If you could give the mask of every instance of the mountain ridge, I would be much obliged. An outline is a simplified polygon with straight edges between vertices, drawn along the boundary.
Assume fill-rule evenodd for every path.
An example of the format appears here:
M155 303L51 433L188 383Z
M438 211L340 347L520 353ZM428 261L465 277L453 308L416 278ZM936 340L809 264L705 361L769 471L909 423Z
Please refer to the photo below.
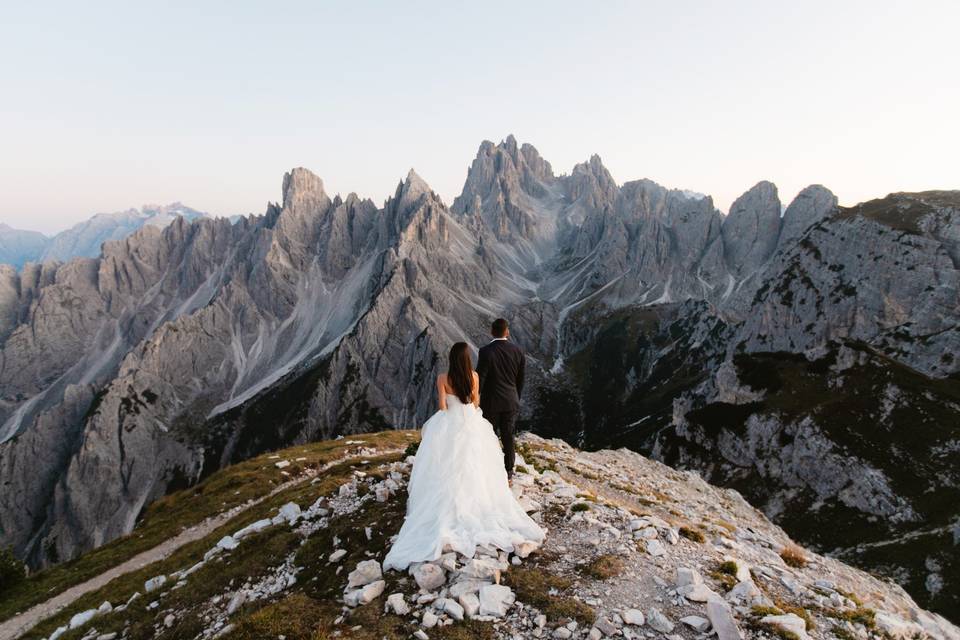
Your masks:
M352 194L329 199L321 179L301 167L284 176L281 203L239 221L178 219L162 230L148 228L104 245L102 257L33 266L22 274L0 270L0 411L5 442L0 445L0 478L10 490L0 496L3 539L37 566L70 557L130 531L142 509L174 487L192 484L220 466L274 447L386 427L417 425L433 410L433 399L421 389L438 370L446 345L462 339L482 345L490 317L511 317L514 336L528 352L532 395L555 398L571 360L593 349L612 316L680 311L652 340L665 352L642 349L632 368L610 370L631 385L653 367L668 385L649 389L679 439L671 414L688 393L710 405L714 387L695 388L740 353L806 352L847 337L869 343L912 369L940 379L955 375L960 364L942 357L960 342L956 296L960 275L953 260L960 208L954 191L905 196L867 211L838 208L833 194L818 185L806 188L783 212L773 184L761 182L746 192L730 216L723 216L708 197L696 200L643 179L618 186L597 156L559 177L534 148L511 137L499 144L482 143L459 196L449 208L412 169L381 208ZM657 364L672 357L687 359L685 379ZM533 400L523 419L538 432L555 428L535 419ZM904 231L890 227L907 208L912 225ZM707 353L706 369L684 353ZM564 433L574 443L584 434Z
M15 229L0 222L0 265L9 265L19 270L28 262L38 263L54 261L64 262L77 257L95 257L99 255L102 243L106 241L120 239L144 226L164 227L179 215L191 220L209 215L176 202L167 205L146 204L141 207L112 213L99 213L51 236L38 232Z

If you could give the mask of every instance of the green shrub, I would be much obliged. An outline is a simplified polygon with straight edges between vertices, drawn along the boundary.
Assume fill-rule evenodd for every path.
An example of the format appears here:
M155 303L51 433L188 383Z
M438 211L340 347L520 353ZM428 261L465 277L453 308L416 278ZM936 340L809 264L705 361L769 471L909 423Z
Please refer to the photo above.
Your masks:
M730 575L736 576L738 569L738 565L733 561L723 561L719 566L719 572Z
M22 582L27 577L23 563L18 560L13 553L12 548L0 549L0 594L4 593L14 586Z

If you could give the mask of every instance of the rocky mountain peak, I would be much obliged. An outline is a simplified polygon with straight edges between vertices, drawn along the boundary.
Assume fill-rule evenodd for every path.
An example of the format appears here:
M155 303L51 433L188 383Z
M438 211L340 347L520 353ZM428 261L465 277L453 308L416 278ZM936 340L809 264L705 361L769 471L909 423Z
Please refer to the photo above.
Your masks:
M759 268L772 254L776 248L780 233L781 219L781 205L776 186L768 181L761 181L735 200L723 222L722 231L725 257L728 265L737 277L744 277L756 272Z
M422 195L432 193L432 191L424 179L417 174L415 170L411 168L403 181L400 185L397 193L400 205L402 207L408 206L417 201Z
M314 206L318 203L329 200L325 192L323 182L317 175L305 168L299 167L293 169L284 175L282 189L284 209L306 206Z
M779 243L781 247L798 237L810 226L830 215L836 210L838 202L837 197L827 188L818 184L813 184L805 188L797 195L784 212Z

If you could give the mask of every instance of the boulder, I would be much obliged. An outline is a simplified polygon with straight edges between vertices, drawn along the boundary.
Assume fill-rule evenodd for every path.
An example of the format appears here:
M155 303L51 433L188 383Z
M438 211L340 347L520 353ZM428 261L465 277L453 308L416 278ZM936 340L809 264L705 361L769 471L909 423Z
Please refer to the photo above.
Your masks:
M292 525L300 518L302 513L299 505L293 502L289 502L280 507L278 515L284 521Z
M515 600L515 595L509 587L502 585L486 585L480 589L479 595L480 607L480 615L490 615L499 617L504 616Z
M664 555L666 551L663 545L658 539L647 540L646 549L648 553L652 556L657 557Z
M272 523L270 519L261 519L239 530L232 535L235 540L240 540L247 536L261 531L269 527Z
M421 619L421 625L425 628L433 628L437 624L439 620L438 616L431 611L427 610L426 612L425 610Z
M631 608L622 612L621 616L625 624L639 626L643 626L646 622L646 616L640 610Z
M144 589L146 593L151 593L157 590L167 582L167 577L164 575L159 575L145 581L144 585Z
M708 599L707 606L707 616L717 636L717 640L743 640L743 635L738 627L728 604L719 597Z
M237 540L231 535L228 535L223 537L217 542L216 547L222 550L232 550L236 548L239 544Z
M382 594L385 588L385 580L377 580L364 586L360 590L360 594L358 598L358 603L362 606L371 602Z
M69 625L69 629L75 629L82 626L94 618L97 614L97 609L89 609L74 615L70 618Z
M647 624L653 629L662 633L670 633L674 629L674 625L659 609L654 607L649 610L647 614Z
M419 587L427 591L432 591L437 589L445 583L445 572L437 565L433 563L424 563L413 569L413 577Z
M711 626L709 620L700 616L691 615L680 618L680 622L688 626L701 633L705 633Z
M477 615L480 609L480 601L478 597L474 592L459 594L458 601L462 607L467 617L473 617Z
M369 584L382 578L382 571L380 563L375 560L366 560L359 563L354 571L351 572L348 576L347 588L361 587Z
M462 621L464 618L465 611L463 606L453 599L448 598L443 600L443 611L447 613L452 618L458 621Z
M402 593L393 593L386 599L385 608L386 613L391 611L397 615L404 616L410 612L410 608L405 600Z
M806 632L806 624L804 620L795 614L791 613L780 615L769 615L765 616L761 619L761 623L765 623L792 634L801 640L807 640L809 637Z

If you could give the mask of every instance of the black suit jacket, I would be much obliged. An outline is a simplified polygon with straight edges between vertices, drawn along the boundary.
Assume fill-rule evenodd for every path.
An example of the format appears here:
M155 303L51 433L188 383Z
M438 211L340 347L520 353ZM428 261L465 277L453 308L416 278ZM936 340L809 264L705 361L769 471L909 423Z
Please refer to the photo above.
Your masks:
M479 380L480 405L484 413L491 414L503 412L515 412L519 410L519 401L524 384L525 366L525 356L521 349L507 340L494 340L479 350L477 369Z

